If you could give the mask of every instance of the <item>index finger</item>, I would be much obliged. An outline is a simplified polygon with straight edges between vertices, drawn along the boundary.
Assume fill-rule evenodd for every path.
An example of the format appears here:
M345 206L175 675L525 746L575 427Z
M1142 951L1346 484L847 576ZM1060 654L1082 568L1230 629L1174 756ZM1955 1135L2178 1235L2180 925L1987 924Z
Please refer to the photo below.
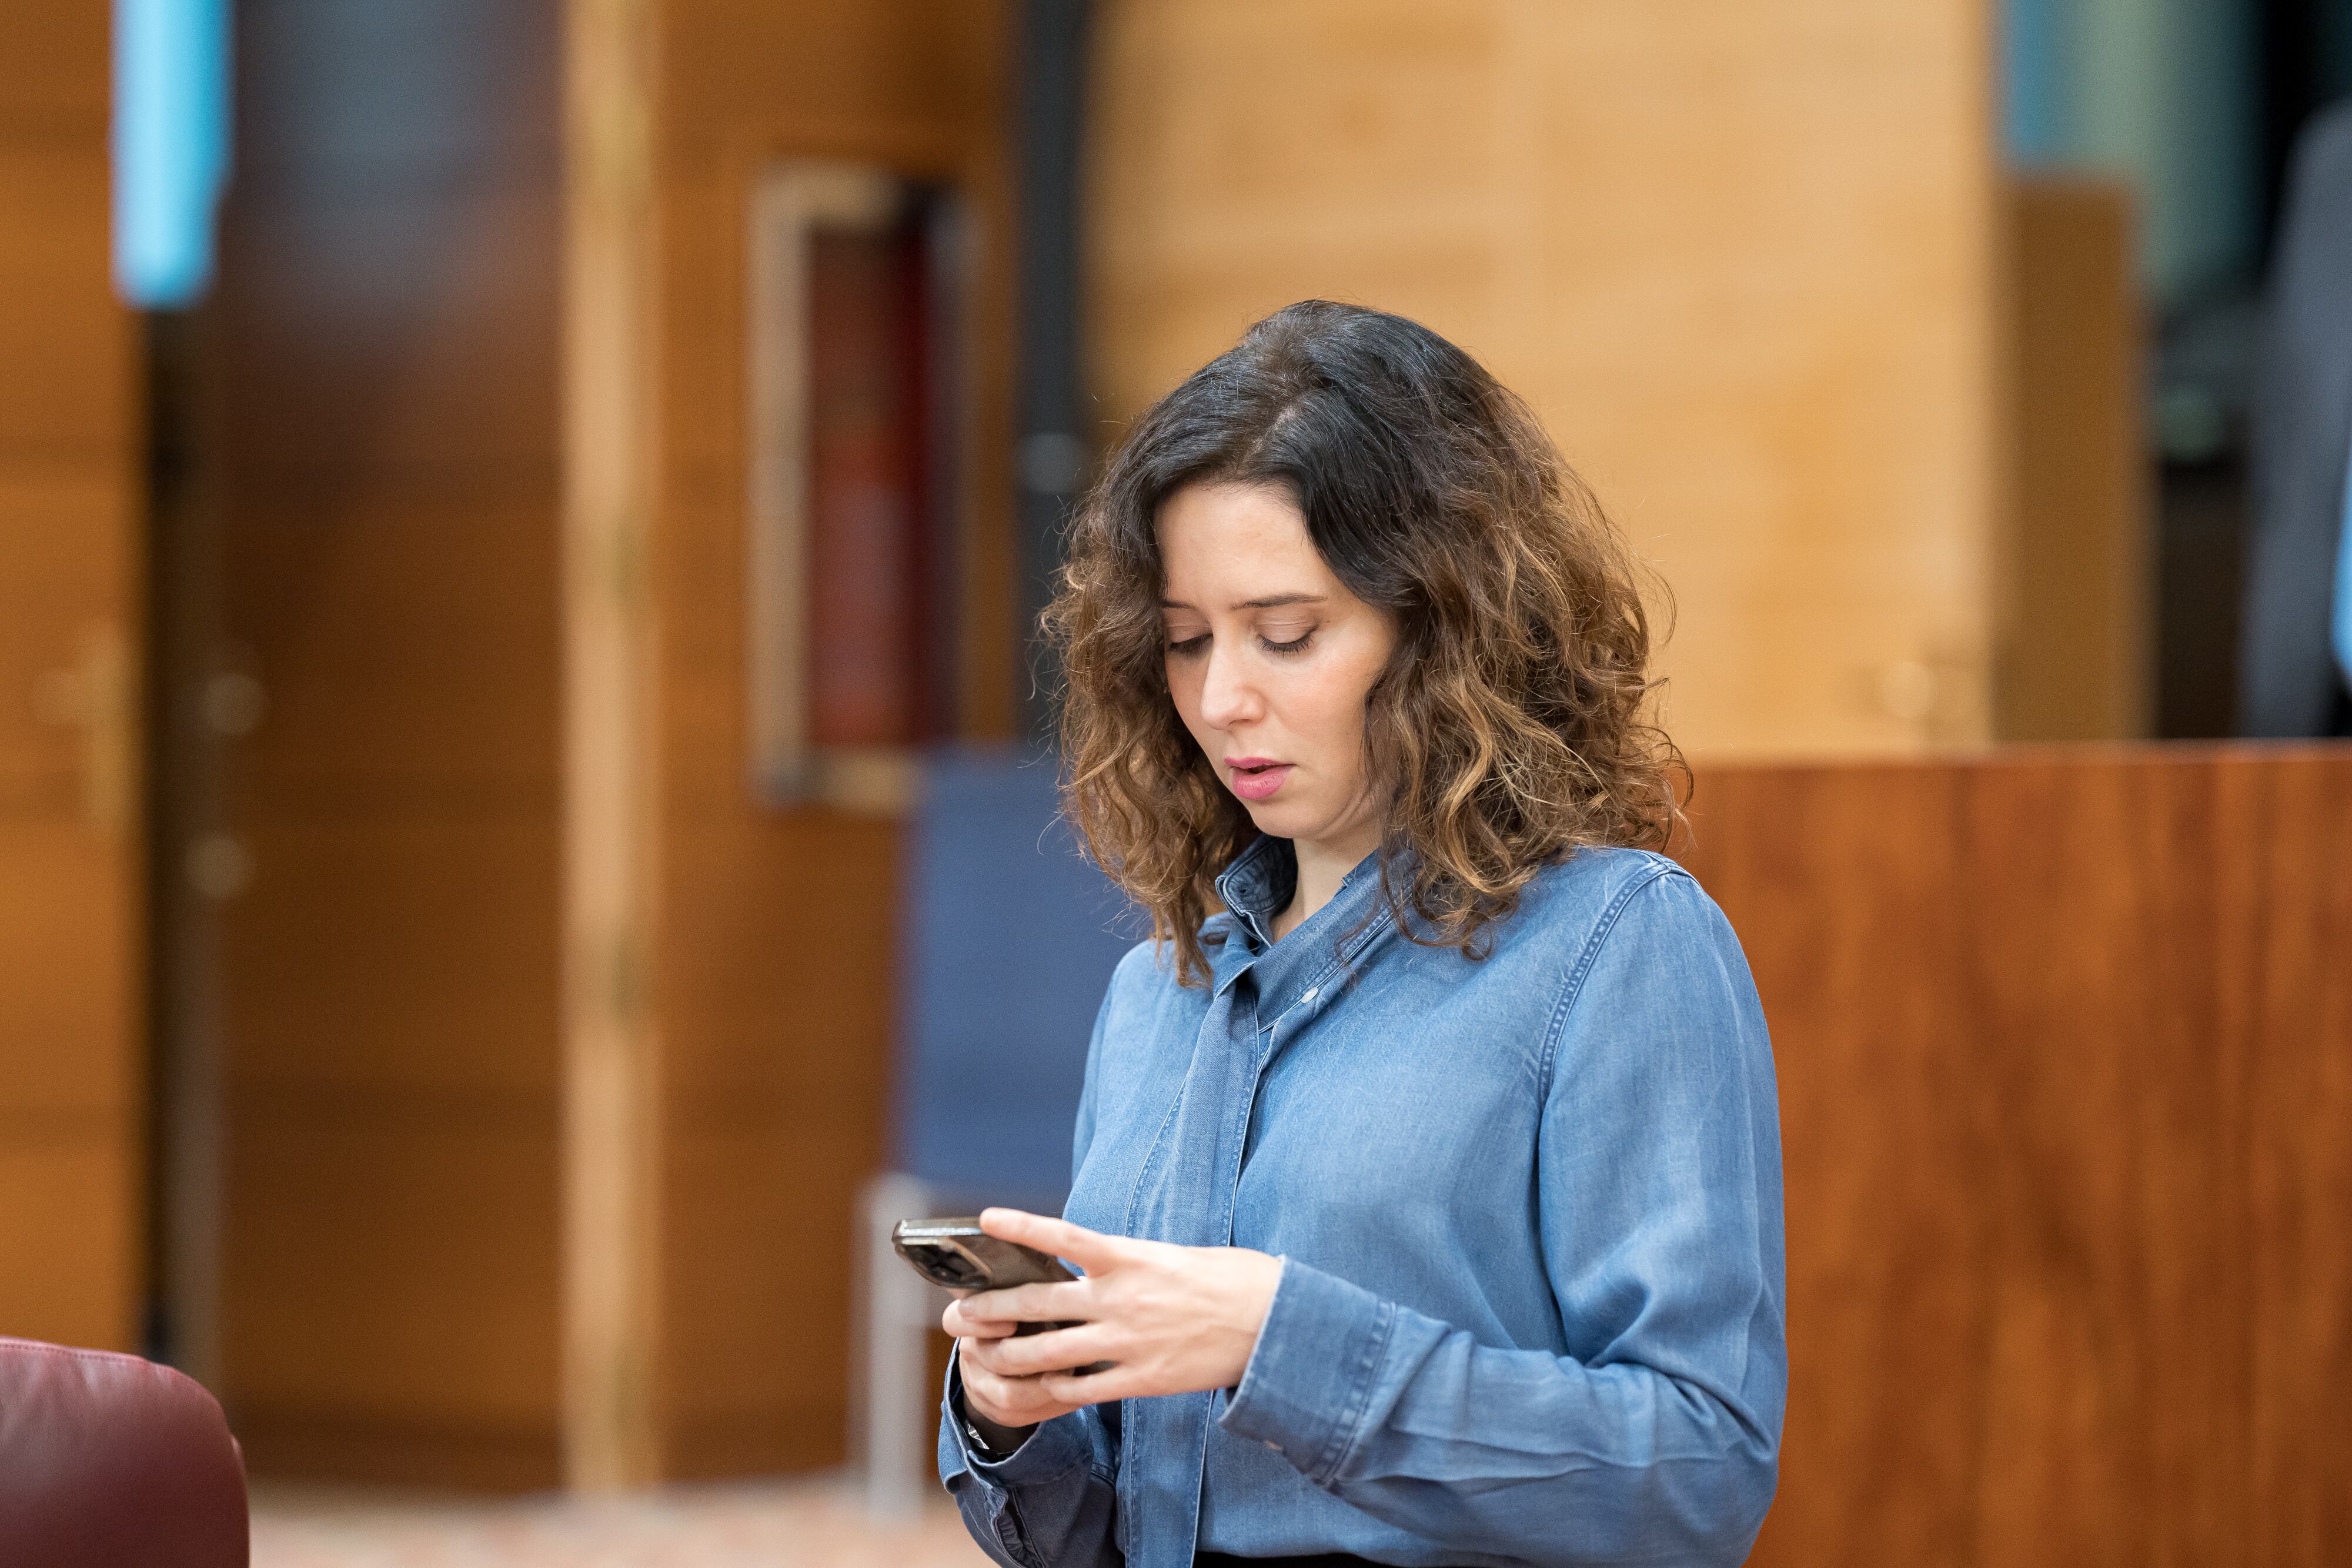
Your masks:
M1028 1284L977 1293L956 1304L960 1320L970 1322L1089 1321L1097 1312L1090 1291L1084 1281L1041 1284Z
M999 1239L1016 1242L1072 1261L1090 1272L1118 1259L1125 1239L1096 1232L1061 1219L1002 1207L983 1209L979 1220L984 1232Z

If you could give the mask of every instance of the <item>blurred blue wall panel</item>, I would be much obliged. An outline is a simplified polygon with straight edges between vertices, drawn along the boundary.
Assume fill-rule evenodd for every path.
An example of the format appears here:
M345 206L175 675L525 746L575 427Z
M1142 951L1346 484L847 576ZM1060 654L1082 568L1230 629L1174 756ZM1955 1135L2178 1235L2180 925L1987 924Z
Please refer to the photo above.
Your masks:
M1057 770L1052 758L1024 760L1012 749L958 748L938 752L929 763L906 856L899 1036L890 1143L897 1167L971 1199L1018 1202L1057 1213L1068 1183L1072 1132L1092 1027L1116 963L1149 929L1141 915L1079 852L1073 833L1058 814Z
M2072 150L2072 132L2068 119L2068 90L2073 73L2071 31L2064 0L2007 0L2002 9L2001 57L2004 138L2009 157L2019 165L2036 169L2064 162Z
M208 287L213 272L215 216L229 166L230 0L116 0L114 10L113 181L113 264L117 289L127 301L142 308L175 308L193 304Z

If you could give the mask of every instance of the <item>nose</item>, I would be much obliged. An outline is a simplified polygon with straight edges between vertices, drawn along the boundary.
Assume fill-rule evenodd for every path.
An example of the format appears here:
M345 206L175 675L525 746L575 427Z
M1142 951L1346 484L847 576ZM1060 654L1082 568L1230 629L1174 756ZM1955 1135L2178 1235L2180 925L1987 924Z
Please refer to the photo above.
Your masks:
M1243 658L1225 651L1226 640L1220 638L1212 643L1200 698L1202 722L1223 731L1262 716L1264 703Z

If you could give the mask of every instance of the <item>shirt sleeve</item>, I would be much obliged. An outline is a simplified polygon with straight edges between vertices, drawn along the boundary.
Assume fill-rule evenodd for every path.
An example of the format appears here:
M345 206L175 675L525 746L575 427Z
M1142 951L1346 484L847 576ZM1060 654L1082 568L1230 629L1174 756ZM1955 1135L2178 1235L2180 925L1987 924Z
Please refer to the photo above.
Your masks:
M1686 874L1669 870L1626 893L1579 957L1557 1010L1538 1150L1540 1239L1569 1354L1499 1347L1324 1272L1286 1260L1265 1328L1223 1420L1228 1430L1268 1444L1315 1484L1364 1511L1444 1545L1544 1563L1739 1563L1748 1552L1774 1492L1786 1381L1779 1134L1770 1051L1751 978L1727 921Z
M1116 1479L1119 1437L1117 1406L1090 1406L1039 1425L1007 1456L991 1457L974 1444L965 1421L958 1354L951 1354L943 1397L937 1458L942 1483L957 1503L970 1535L992 1559L1009 1568L1115 1568L1124 1561L1117 1543ZM1095 1023L1074 1137L1073 1173L1085 1160L1093 1134L1096 1071L1112 999L1108 992Z
M957 1502L970 1534L992 1560L1012 1568L1115 1568L1124 1561L1116 1545L1116 1437L1104 1407L1088 1407L1038 1425L1008 1456L991 1459L979 1449L965 1428L960 1373L951 1354L939 1443L939 1463L944 1485Z

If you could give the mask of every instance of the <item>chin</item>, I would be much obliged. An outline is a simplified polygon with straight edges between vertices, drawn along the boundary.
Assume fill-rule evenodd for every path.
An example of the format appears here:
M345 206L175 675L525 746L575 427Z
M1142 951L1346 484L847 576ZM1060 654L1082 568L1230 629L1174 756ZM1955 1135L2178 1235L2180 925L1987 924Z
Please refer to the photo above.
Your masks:
M1295 840L1304 837L1311 841L1324 823L1321 814L1298 803L1276 799L1260 802L1242 801L1258 831L1269 836Z

